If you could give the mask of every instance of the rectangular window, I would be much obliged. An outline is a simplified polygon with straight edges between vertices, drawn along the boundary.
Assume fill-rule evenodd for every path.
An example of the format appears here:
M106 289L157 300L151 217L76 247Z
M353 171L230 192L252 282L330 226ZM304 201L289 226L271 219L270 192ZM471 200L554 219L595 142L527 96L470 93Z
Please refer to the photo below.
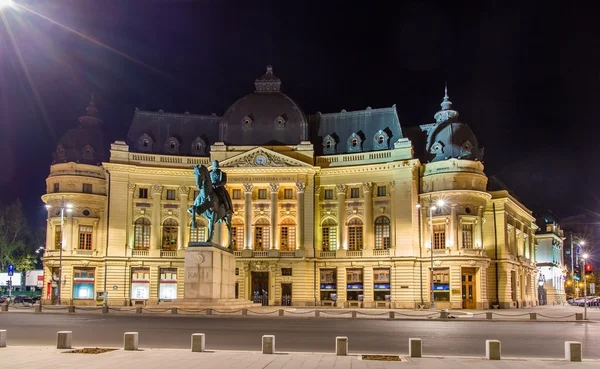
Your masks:
M336 248L337 240L337 226L324 226L322 229L322 251L335 251L337 247Z
M295 226L280 226L280 251L293 251L296 249L295 244Z
M72 295L73 299L90 299L94 298L95 272L95 268L74 268L73 273L73 293Z
M433 269L433 285L434 301L449 301L450 297L449 268L441 268L439 269Z
M79 226L79 249L82 250L91 250L92 248L92 235L93 227L91 226Z
M337 298L337 269L320 269L320 300L322 301L327 300L336 302Z
M358 251L362 250L363 246L363 229L362 225L348 226L348 251Z
M239 189L233 189L232 192L232 197L234 200L238 200L241 199L241 190Z
M54 183L53 186L53 192L59 192L60 188L60 187L59 183Z
M254 250L259 251L264 251L269 249L270 230L268 226L256 226L255 229L254 246Z
M138 194L140 199L147 199L148 197L148 189L146 188L139 188Z
M167 189L167 200L176 200L176 194L175 190L171 189Z
M160 268L160 274L159 299L164 300L168 300L177 299L177 268Z
M258 192L258 199L267 199L267 190L265 189L259 189Z
M360 196L360 192L359 188L351 188L351 196L349 197L354 198L359 198Z
M347 301L362 301L364 288L363 283L363 269L347 269L347 281Z
M446 244L445 235L446 237L445 228L445 224L439 224L433 226L434 240L434 249L438 250L443 249L445 248Z
M60 246L61 248L62 238L62 234L61 227L60 225L56 225L55 228L55 238L54 240L55 250L59 250Z
M463 224L462 227L462 247L466 249L472 249L473 247L473 224Z
M234 250L242 250L244 243L244 227L239 225L233 225L232 228L232 242Z
M324 199L327 200L332 200L333 198L333 189L325 189L324 192Z
M135 299L144 300L149 298L150 282L150 268L131 268L131 299Z
M390 275L390 268L373 268L373 278L374 300L377 301L389 301L391 296Z
M284 189L284 199L293 199L293 193L292 189Z
M207 239L205 239L206 227L202 226L198 226L196 229L190 228L190 241L193 242L203 242Z
M281 268L282 276L292 276L292 268Z
M382 197L387 196L386 190L386 186L377 186L377 196Z
M92 184L84 183L83 186L82 192L91 194L92 192Z

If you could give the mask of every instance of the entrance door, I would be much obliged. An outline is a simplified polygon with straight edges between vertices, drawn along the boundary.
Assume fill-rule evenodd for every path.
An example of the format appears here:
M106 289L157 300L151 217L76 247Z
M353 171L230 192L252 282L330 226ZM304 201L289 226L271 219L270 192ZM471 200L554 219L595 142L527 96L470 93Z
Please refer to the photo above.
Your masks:
M288 283L284 283L286 284L281 284L282 289L281 304L283 306L291 306L292 304L292 284Z
M462 268L462 305L463 309L476 309L475 278L475 268Z
M252 272L251 276L252 278L252 294L251 298L254 303L260 303L264 306L268 306L268 292L269 294L268 272Z

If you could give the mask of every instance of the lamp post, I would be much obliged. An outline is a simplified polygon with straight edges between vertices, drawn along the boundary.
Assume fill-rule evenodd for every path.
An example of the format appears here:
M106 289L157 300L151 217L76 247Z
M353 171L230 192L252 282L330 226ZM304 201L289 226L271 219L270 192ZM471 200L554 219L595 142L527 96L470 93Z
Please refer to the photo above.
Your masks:
M433 255L434 249L434 243L435 239L433 231L433 211L440 207L440 208L444 205L444 201L440 199L436 202L437 206L432 204L429 209L430 217L429 216L430 226L430 236L431 240L430 249L431 271L431 309L435 309L434 292L434 259Z
M587 320L587 280L585 275L585 271L584 270L588 256L587 252L582 255L583 264L582 273L582 277L584 281L584 320Z
M64 202L63 200L60 207L61 211L61 238L59 252L59 269L58 288L57 305L61 305L61 299L62 277L62 255L64 244L64 217L65 209L68 214L72 211L72 205ZM46 203L45 207L49 210L52 206Z

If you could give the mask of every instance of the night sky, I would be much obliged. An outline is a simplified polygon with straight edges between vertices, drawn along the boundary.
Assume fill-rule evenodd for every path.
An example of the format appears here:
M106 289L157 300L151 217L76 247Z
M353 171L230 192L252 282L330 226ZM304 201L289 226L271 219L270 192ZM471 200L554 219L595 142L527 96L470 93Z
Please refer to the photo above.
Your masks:
M396 105L402 126L431 123L441 101L446 80L453 106L485 147L485 172L502 180L522 202L538 213L551 211L559 217L585 212L600 213L597 162L599 145L596 140L600 101L600 33L596 8L545 2L535 5L502 3L464 7L455 1L363 1L353 8L348 1L303 1L101 0L16 0L31 10L6 8L0 22L0 202L7 203L19 197L32 221L42 222L45 215L41 199L58 137L77 125L93 92L109 141L124 140L135 109L220 115L237 99L253 91L253 80L264 73L266 64L272 64L276 75L282 79L282 91L297 101L307 114L385 107Z

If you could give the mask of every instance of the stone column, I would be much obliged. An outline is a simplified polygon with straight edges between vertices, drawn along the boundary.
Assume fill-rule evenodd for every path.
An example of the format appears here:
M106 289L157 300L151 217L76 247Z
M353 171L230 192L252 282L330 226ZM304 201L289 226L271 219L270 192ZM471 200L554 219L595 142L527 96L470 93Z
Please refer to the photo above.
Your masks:
M133 210L133 201L134 193L136 185L132 183L128 183L127 192L127 200L126 231L127 248L129 249L133 248L134 238Z
M278 211L278 192L280 185L276 183L272 183L269 185L270 191L270 195L271 199L270 206L271 223L270 248L273 249L279 249L280 245L279 238Z
M251 249L252 237L251 227L252 215L252 194L253 184L246 183L243 184L245 200L244 207L244 232L245 242L244 249Z
M367 182L362 184L364 195L364 201L363 205L364 211L364 216L365 238L363 242L364 249L374 249L374 238L373 227L374 227L372 199L372 194L373 182Z
M396 192L395 181L389 181L390 193L390 248L396 248L396 221L395 206Z
M320 212L321 208L320 203L320 196L321 186L315 186L314 201L314 205L315 205L313 221L314 222L313 227L314 231L313 240L315 252L315 256L319 255L320 251L322 251L322 233L320 223L322 220Z
M296 249L304 250L304 234L305 230L304 223L304 193L307 185L303 182L296 183L297 197L297 223L296 238L297 242Z
M74 238L73 216L74 208L72 212L67 212L65 208L64 218L65 224L65 241L64 239L65 244L63 252L64 257L64 252L71 253L76 247L73 242Z
M190 190L190 188L186 186L180 186L179 189L180 204L179 207L179 222L178 239L178 243L177 247L180 250L186 247L188 241L186 235L190 234L187 232L188 226L188 221L187 208Z
M345 204L346 196L347 186L342 184L336 185L338 205L337 203L338 223L338 227L337 242L338 242L337 249L347 249L347 235L345 222L346 218L346 208Z
M479 245L482 249L484 248L483 241L483 210L484 206L479 206L478 209L478 214L477 218L478 222L478 237L476 238L478 241Z
M456 212L457 205L455 204L451 204L450 228L450 235L451 245L450 245L453 249L458 250L459 247L458 240L457 211Z
M161 250L161 244L160 239L162 226L161 221L161 201L163 186L156 184L152 186L152 192L153 206L152 215L151 236L150 249L155 250Z
M46 243L45 250L55 250L55 246L54 244L55 240L54 235L54 227L49 214L48 215L47 222L46 239ZM48 214L51 211L49 210L48 210Z

